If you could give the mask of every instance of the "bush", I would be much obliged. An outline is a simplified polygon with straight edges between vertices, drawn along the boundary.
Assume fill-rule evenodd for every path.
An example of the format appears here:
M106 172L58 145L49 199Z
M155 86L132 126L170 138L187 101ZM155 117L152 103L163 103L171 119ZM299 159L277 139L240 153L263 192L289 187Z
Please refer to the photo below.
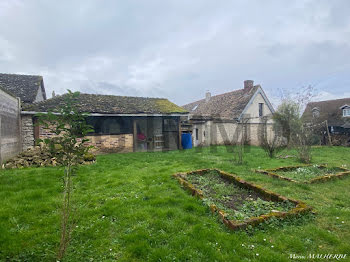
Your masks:
M84 161L94 161L96 160L96 156L93 154L89 152L87 153L85 153L83 157Z

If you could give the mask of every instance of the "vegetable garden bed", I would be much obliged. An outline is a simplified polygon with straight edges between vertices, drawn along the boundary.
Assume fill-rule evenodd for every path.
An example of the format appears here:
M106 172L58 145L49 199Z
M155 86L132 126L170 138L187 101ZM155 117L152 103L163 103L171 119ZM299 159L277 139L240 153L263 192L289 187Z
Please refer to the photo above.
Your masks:
M192 195L197 196L210 206L212 213L217 212L223 221L232 230L243 229L250 225L255 226L271 218L283 218L298 215L310 211L311 207L300 201L287 198L258 186L251 183L247 182L236 176L216 169L205 169L184 173L179 173L174 175L185 188L191 191Z
M291 166L281 167L273 169L261 170L256 170L256 172L271 176L272 177L285 180L292 182L299 183L313 183L326 181L330 179L336 178L340 178L346 176L350 174L350 170L342 167L329 167L326 165L301 165L299 166Z

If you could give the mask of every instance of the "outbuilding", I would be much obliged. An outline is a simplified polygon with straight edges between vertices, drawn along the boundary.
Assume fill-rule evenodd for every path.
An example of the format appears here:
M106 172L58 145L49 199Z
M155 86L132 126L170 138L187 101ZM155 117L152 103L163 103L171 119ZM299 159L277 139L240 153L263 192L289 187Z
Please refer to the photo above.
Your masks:
M97 152L121 152L144 151L159 151L181 149L181 138L180 117L187 115L188 111L163 98L134 97L107 95L87 94L81 93L77 99L76 106L81 111L89 114L87 121L92 126L94 131L88 135L89 142ZM36 139L41 139L49 137L53 135L43 128L36 125L37 121L37 113L41 113L53 111L63 104L65 99L66 94L40 102L31 104L23 105L21 114L24 146L23 144L23 149L33 146Z

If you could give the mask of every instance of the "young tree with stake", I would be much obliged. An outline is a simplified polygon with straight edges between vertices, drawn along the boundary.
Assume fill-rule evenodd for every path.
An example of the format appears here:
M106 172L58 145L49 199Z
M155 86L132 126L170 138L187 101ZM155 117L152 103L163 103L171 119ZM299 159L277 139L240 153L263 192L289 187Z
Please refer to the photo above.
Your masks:
M61 232L60 243L57 258L59 260L63 258L65 252L69 242L72 229L71 216L71 202L73 186L72 185L72 175L75 173L77 164L82 162L85 155L91 147L86 145L87 139L83 138L91 131L91 127L87 124L86 119L88 115L79 111L77 107L79 92L72 92L68 89L68 93L64 95L64 103L57 109L46 114L38 114L40 125L54 134L53 138L40 140L37 142L44 142L50 150L51 154L57 158L58 162L64 166L63 183L63 200L61 220Z

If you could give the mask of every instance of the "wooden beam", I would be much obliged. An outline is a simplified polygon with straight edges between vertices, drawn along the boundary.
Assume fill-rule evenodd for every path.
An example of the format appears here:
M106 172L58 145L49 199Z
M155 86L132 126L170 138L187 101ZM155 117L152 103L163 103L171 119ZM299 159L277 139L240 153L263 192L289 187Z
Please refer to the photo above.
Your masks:
M332 146L331 136L330 135L328 125L328 121L326 120L325 122L326 126L327 134L329 142L329 145Z
M40 138L40 129L39 122L37 117L36 116L33 120L34 130L34 147L36 144L36 140Z

